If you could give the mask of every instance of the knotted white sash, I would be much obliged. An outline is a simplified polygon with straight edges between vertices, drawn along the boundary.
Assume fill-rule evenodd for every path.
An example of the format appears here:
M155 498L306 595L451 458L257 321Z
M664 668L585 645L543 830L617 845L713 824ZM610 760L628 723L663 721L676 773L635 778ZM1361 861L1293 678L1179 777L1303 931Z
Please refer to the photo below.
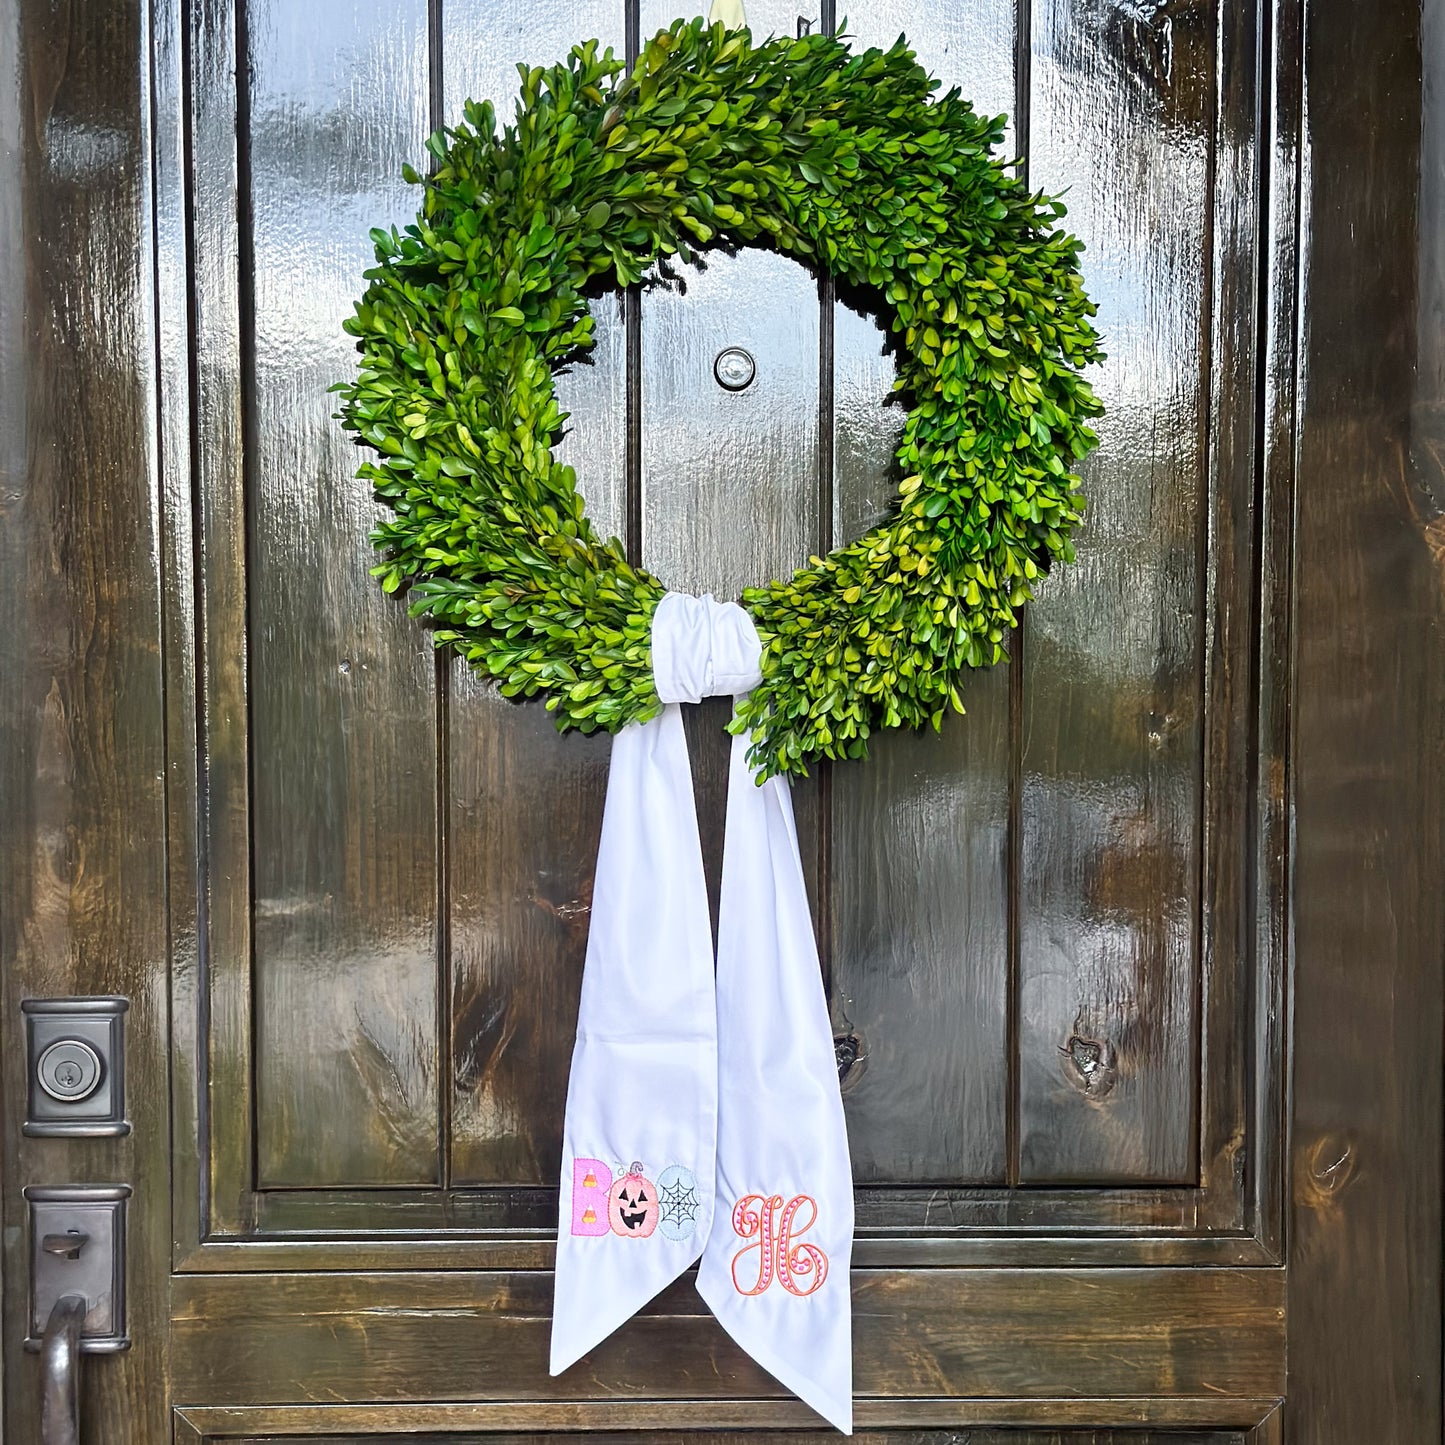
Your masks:
M715 977L701 849L680 703L748 692L760 679L760 643L752 621L737 604L668 593L655 611L651 635L654 679L665 710L652 722L627 726L615 737L597 866L581 1005L567 1099L551 1354L551 1373L566 1369L700 1258L698 1290L735 1341L776 1378L846 1434L852 1429L850 1262L854 1222L851 1172L829 1020L805 889L788 784L776 776L759 787L746 761L747 737L732 740Z

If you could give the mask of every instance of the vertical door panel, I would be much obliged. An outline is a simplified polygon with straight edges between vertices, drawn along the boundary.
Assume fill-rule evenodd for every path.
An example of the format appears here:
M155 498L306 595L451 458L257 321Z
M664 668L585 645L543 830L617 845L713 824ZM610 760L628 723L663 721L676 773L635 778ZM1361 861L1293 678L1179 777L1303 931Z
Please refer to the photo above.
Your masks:
M872 738L867 763L842 764L833 772L833 840L828 905L832 911L834 1017L859 1059L845 1077L851 1151L858 1182L1004 1182L1010 1074L1007 995L1009 979L1008 871L1011 723L1009 672L1004 665L966 679L967 716L947 718L941 734L889 732ZM852 540L877 522L891 505L900 475L894 456L905 412L888 398L895 373L877 320L860 309L867 298L850 298L835 307L834 526L838 543ZM973 0L950 11L922 0L893 0L847 16L855 47L889 47L904 31L926 69L946 87L956 86L985 114L1013 113L1015 10L1013 0Z
M1030 183L1051 194L1067 190L1068 227L1085 241L1084 271L1110 358L1090 379L1108 409L1084 476L1089 507L1075 563L1049 576L1028 616L1025 645L1020 903L1020 1173L1026 1182L1187 1182L1195 1178L1201 790L1203 567L1209 505L1205 474L1213 53L1210 7L1165 11L1036 0L1032 6L1028 152Z
M334 420L329 384L354 373L355 349L340 329L372 258L368 228L410 218L418 195L401 180L401 163L418 160L428 121L426 0L378 6L331 0L286 5L270 0L245 10L249 84L243 87L243 179L249 169L250 253L255 295L247 418L250 551L249 614L255 949L258 1167L262 1185L432 1183L437 1177L436 775L431 651L423 631L370 579L366 534L380 512L354 474L359 455Z
M592 879L610 746L606 737L560 736L540 702L520 706L502 698L495 686L455 660L449 673L447 822L451 955L451 1179L454 1184L554 1185L560 1168L561 1122L590 911ZM624 17L622 0L559 0L512 10L479 0L450 0L443 9L442 63L443 121L457 122L465 99L492 100L503 123L511 118L519 85L516 62L549 65L563 60L574 43L594 37L623 55ZM571 416L557 454L574 468L598 534L623 536L626 525L626 358L621 296L611 292L592 301L597 340L591 354L557 379L558 402Z

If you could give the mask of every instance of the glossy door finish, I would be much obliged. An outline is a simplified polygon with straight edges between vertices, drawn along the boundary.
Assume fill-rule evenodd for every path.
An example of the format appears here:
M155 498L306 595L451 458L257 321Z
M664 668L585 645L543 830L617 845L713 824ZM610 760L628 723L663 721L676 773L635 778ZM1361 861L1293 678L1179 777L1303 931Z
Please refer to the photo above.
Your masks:
M1024 628L1019 871L1019 1176L1025 1181L1193 1180L1198 1169L1196 1005L1204 956L1200 935L1204 625L1212 604L1204 584L1207 534L1215 504L1209 483L1210 165L1219 22L1209 5L1097 12L1065 0L1043 0L1032 7L1027 155L1031 184L1050 192L1066 190L1109 355L1094 382L1107 410L1084 478L1090 505L1076 563L1050 578Z
M1441 350L1442 152L1445 142L1439 13L1425 5L1423 93L1416 7L1401 4L1286 15L1306 28L1316 72L1334 78L1331 105L1306 107L1299 204L1312 281L1298 336L1299 465L1295 509L1295 914L1297 973L1290 1304L1299 1335L1290 1357L1301 1445L1321 1445L1359 1433L1432 1441L1441 1431L1440 1337L1442 1312L1436 1292L1442 1131L1438 1118L1445 921L1440 893L1445 744L1440 727L1445 658L1440 645L1445 576ZM1368 1341L1369 1367L1341 1368L1338 1362ZM1381 47L1378 26L1401 42Z
M451 1087L449 1181L457 1185L553 1187L560 1167L560 1130L590 905L592 865L600 826L610 742L605 738L559 737L544 709L513 707L459 662L446 668L446 914L451 964L441 1073ZM625 45L624 14L612 0L554 0L500 10L491 0L452 0L441 9L440 115L453 120L467 97L493 98L506 119L517 87L516 62L560 55L556 36L595 36L622 55ZM612 293L593 302L597 341L589 361L575 366L558 383L559 401L572 417L560 451L576 470L593 519L605 533L628 536L628 374L622 297Z
M797 790L860 1189L855 1289L860 1423L887 1445L942 1445L961 1429L991 1445L1272 1445L1302 1439L1423 1439L1438 1431L1438 1150L1441 936L1423 881L1439 870L1441 672L1427 646L1445 608L1431 495L1439 409L1426 364L1408 437L1404 397L1434 273L1413 290L1417 61L1331 0L1316 5L1304 194L1296 191L1299 11L1018 0L883 0L849 21L861 44L908 34L931 70L1010 122L1032 184L1068 195L1111 354L1095 380L1109 407L1078 564L1051 577L1013 644L1014 664L970 680L969 715L933 735L879 738L869 764L825 769ZM628 48L675 12L662 0L541 2L168 0L151 11L27 6L4 11L22 87L5 95L0 260L0 607L0 938L5 978L6 1220L25 1181L131 1182L131 1354L88 1369L86 1412L102 1440L478 1439L801 1439L812 1419L724 1338L684 1280L567 1376L544 1373L556 1153L608 753L444 661L366 575L369 502L323 388L352 363L338 326L368 258L366 227L415 208L399 167L467 95L509 97L516 60L551 61L588 33ZM666 285L597 299L599 347L561 380L572 458L595 517L673 585L728 594L869 526L895 487L892 366L867 301L776 257L750 251ZM18 998L103 990L131 996L130 1140L22 1140ZM723 706L689 717L711 864L719 857ZM13 1344L24 1291L6 1288L5 1433L34 1433L39 1375ZM1284 963L1296 927L1294 1229L1285 1247ZM1354 142L1327 102L1342 74L1372 120L1358 174L1323 163ZM757 360L748 389L719 388L712 360L731 344ZM753 0L754 26L792 32L800 9ZM24 1230L9 1230L6 1279L24 1278ZM1296 220L1314 267L1296 300Z
M84 1363L80 1413L89 1439L162 1441L170 1430L163 1376L169 1300L169 1116L166 965L168 943L161 597L162 512L156 481L156 371L149 47L144 7L120 1L102 6L0 4L0 847L0 1190L3 1194L3 1364L0 1433L7 1440L38 1440L42 1416L40 1359L22 1346L31 1329L26 1185L130 1183L146 1208L129 1221L131 1352ZM123 1138L24 1138L26 1051L21 1000L93 994L128 997L126 1087L131 1118L145 1122Z
M1010 871L1017 698L1008 669L998 668L968 680L966 717L947 717L941 735L892 733L876 738L866 767L840 766L833 772L828 927L831 940L833 1005L838 1035L856 1057L844 1076L855 1178L867 1184L998 1184L1006 1182L1014 1071ZM904 415L889 396L895 373L877 319L866 310L866 297L844 296L833 304L833 541L849 540L870 528L889 505L900 475L893 457ZM1008 0L953 9L892 2L849 14L848 29L860 45L888 46L906 30L928 69L946 86L958 86L984 114L1017 114L1020 11ZM937 1101L937 1107L915 1108L920 1096Z
M1242 1047L1206 1080L1199 1069L1200 1000L1215 1002L1237 1044L1245 1012L1231 957L1203 946L1205 619L1224 602L1205 582L1207 528L1234 528L1253 545L1234 473L1210 474L1209 329L1239 319L1214 314L1207 251L1213 211L1168 200L1207 191L1218 36L1205 16L1096 30L1044 5L972 13L965 25L900 5L865 20L861 44L907 29L927 60L991 110L1012 110L1036 183L1079 190L1075 208L1115 355L1095 379L1111 410L1080 564L1051 581L1017 647L1019 665L971 680L972 715L939 738L883 738L875 767L821 769L795 795L844 1064L864 1216L875 1230L939 1220L922 1188L947 1190L954 1223L1021 1208L1010 1195L968 1196L977 1186L1079 1182L1123 1185L1117 1198L1060 1197L1055 1222L1133 1218L1188 1231L1199 1210L1238 1229L1251 1211L1236 1182L1201 1175L1199 1113L1212 1137L1240 1137ZM281 1225L325 1216L324 1190L351 1221L463 1217L544 1228L585 929L607 741L553 738L539 709L515 710L459 667L432 668L422 632L369 583L361 539L374 509L347 474L355 460L327 413L322 382L351 363L334 324L366 263L363 218L403 217L416 200L392 180L423 129L472 94L509 102L506 56L562 54L576 26L627 42L626 7L506 11L289 7L257 1L198 19L196 54L242 47L245 79L234 98L236 167L235 383L243 462L225 533L217 532L202 595L225 576L244 590L215 644L244 662L249 794L231 796L248 829L255 959L246 981L255 1028L219 1036L224 1069L254 1058L255 1119L223 1106L211 1124L243 1174L217 1191ZM781 257L750 250L600 302L601 344L562 381L580 478L602 522L673 586L731 596L867 525L892 492L899 409L886 404L892 369L868 305ZM720 852L726 703L689 715L706 854L715 880ZM713 362L730 345L757 359L754 382L734 392L717 384ZM751 20L763 33L834 20L755 4ZM674 17L662 0L630 15L634 40ZM1230 668L1244 672L1250 639L1242 627L1221 638ZM308 248L304 220L322 208L338 239ZM207 184L194 204L219 218L230 203ZM197 304L204 352L220 286ZM1147 233L1156 212L1181 228L1174 238ZM342 1200L344 1192L381 1185L389 1196ZM228 912L247 908L236 876Z
M371 252L368 227L406 221L416 207L399 167L419 154L428 130L428 32L425 0L390 6L252 4L240 14L245 59L240 166L243 445L245 449L246 583L253 912L257 1179L260 1187L436 1183L439 1177L437 764L433 658L425 637L371 582L363 539L379 511L352 478L356 451L331 419L329 385L352 365L353 347L339 329ZM355 123L357 91L370 96L364 125Z

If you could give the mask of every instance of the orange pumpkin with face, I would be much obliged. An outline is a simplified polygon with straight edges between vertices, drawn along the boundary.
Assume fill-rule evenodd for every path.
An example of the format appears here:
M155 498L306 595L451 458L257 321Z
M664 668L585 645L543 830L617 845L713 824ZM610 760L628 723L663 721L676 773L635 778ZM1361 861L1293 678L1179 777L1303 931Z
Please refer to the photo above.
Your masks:
M642 1166L635 1162L628 1171L616 1179L609 1193L608 1218L613 1233L626 1238L648 1238L656 1229L660 1218L656 1185L642 1174Z

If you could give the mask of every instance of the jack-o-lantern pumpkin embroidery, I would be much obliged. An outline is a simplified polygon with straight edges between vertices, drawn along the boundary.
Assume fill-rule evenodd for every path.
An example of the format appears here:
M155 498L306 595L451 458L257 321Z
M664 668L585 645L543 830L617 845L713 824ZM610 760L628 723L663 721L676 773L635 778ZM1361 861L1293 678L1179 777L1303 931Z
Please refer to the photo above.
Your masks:
M657 1228L660 1216L657 1186L642 1174L642 1164L636 1163L615 1181L609 1195L608 1220L613 1233L626 1238L649 1238Z
M828 1257L813 1243L795 1243L796 1238L817 1223L818 1209L813 1197L797 1195L785 1203L783 1196L754 1194L740 1199L733 1210L733 1229L743 1239L756 1239L736 1254L730 1267L734 1286L744 1296L762 1295L776 1279L789 1293L803 1298L821 1288L828 1274ZM754 1250L758 1250L757 1277L749 1284L739 1278L738 1266ZM800 1216L805 1207L810 1211L804 1220Z

